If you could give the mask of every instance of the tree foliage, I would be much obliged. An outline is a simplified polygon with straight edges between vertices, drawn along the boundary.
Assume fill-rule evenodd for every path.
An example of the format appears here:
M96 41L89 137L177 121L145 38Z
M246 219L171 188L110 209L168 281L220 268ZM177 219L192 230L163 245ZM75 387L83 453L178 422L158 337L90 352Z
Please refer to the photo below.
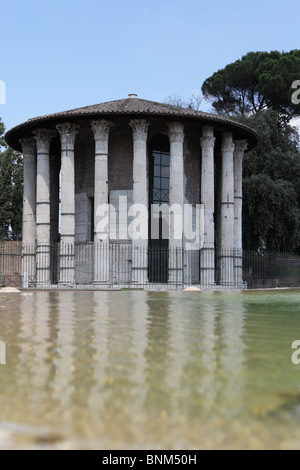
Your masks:
M204 97L212 102L212 106L218 114L227 115L245 123L257 131L260 137L259 145L250 152L246 153L244 161L244 203L243 207L244 245L245 249L256 249L263 243L268 249L293 250L300 246L300 163L299 134L288 124L292 118L300 115L300 105L292 99L295 91L293 83L300 80L300 50L293 50L289 52L250 52L235 62L216 72L203 83L202 90Z
M300 115L300 105L292 103L292 96L295 90L291 87L295 81L300 80L300 50L293 50L289 52L282 52L277 51L267 52L250 52L237 61L228 65L223 69L217 71L210 77L205 80L202 86L202 92L204 97L211 102L213 107L217 113L233 116L241 114L246 115L250 113L255 113L267 109L272 109L278 111L282 119L289 121L294 115Z
M260 141L257 147L245 154L244 165L243 194L244 192L243 223L244 227L243 232L245 249L256 249L263 243L271 250L296 250L300 244L300 165L299 136L296 130L287 124L284 129L280 122L279 113L272 110L266 110L250 116L240 118L243 122L255 129L260 134Z
M0 239L4 239L8 236L8 232L11 230L13 236L17 236L22 231L22 211L23 189L23 158L20 154L7 146L4 139L5 128L0 118Z
M4 138L5 128L5 127L0 117L0 151L4 148L6 148L6 143Z
M199 91L194 91L188 99L189 100L185 100L178 95L172 95L168 96L165 100L165 103L173 106L177 106L183 108L187 108L199 111L201 106L203 97Z
M268 250L276 250L285 251L294 250L299 243L299 219L300 213L297 202L297 195L294 185L287 181L282 179L275 181L269 176L265 174L257 174L244 179L244 198L245 202L244 207L244 248L255 249L262 245L266 245Z

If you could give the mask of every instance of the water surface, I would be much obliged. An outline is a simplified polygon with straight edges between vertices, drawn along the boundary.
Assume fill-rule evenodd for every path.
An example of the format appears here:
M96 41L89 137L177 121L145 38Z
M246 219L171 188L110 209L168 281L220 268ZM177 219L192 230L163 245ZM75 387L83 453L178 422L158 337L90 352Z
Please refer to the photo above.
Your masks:
M300 449L300 367L291 364L292 342L300 337L300 291L261 292L153 293L133 292L40 292L0 296L0 339L6 343L7 365L0 365L0 448L27 449L245 449Z

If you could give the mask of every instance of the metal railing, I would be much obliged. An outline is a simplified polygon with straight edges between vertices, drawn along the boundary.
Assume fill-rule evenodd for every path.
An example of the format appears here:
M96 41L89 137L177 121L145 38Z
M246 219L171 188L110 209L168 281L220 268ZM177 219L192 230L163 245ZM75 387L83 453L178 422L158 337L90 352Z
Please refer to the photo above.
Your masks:
M300 253L276 252L267 252L263 253L244 251L243 256L243 276L247 289L269 288L300 287Z
M296 253L262 253L235 250L187 250L179 248L170 249L166 246L137 246L119 243L79 243L75 245L54 244L50 245L25 245L15 242L0 243L0 286L29 287L29 288L56 285L97 286L107 288L119 288L123 289L146 288L151 290L180 289L191 286L196 286L202 289L211 288L246 288L250 289L288 287L300 287L300 255Z
M22 247L21 243L17 242L9 242L5 243L0 243L0 287L20 287L22 284L22 277L21 279L22 267L21 259L22 251Z

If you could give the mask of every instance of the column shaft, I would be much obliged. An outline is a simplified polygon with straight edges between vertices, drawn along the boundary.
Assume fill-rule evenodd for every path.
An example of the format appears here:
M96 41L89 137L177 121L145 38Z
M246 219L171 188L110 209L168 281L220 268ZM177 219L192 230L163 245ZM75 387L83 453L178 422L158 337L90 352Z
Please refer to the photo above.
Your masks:
M24 166L23 212L22 257L22 273L23 287L27 288L31 285L34 285L36 276L35 261L36 223L36 143L34 138L25 138L20 140L23 152Z
M183 256L182 250L184 249L183 242L183 228L184 194L184 163L183 154L184 132L184 124L177 122L168 123L170 144L170 191L169 195L170 215L169 266L169 283L177 283L182 282Z
M95 179L94 183L95 187L94 192L94 235L95 255L94 278L94 284L105 284L109 283L110 275L109 252L109 232L110 228L109 223L109 207L108 203L109 199L108 184L108 151L109 133L112 125L109 121L101 120L96 121L92 121L91 124L94 135L95 143ZM104 216L107 218L108 222L104 227L102 222Z
M238 287L244 287L243 278L243 257L242 234L242 216L243 194L242 189L243 167L243 161L244 153L247 147L247 140L234 140L235 147L234 156L234 210L235 214L234 227L234 241L236 253L235 254L235 281Z
M50 272L50 252L51 248L50 243L50 159L49 155L50 149L50 142L56 136L56 131L45 129L34 130L34 133L37 145L37 164L36 195L36 227L37 249L36 257L37 271L37 285L50 285L50 281L51 277Z
M72 123L63 123L56 126L59 132L61 140L61 233L60 256L60 283L73 285L75 282L75 167L74 148L76 136L79 130L79 126Z
M222 176L221 199L221 262L220 283L225 286L232 286L234 283L234 166L233 162L234 144L232 138L232 133L228 132L223 133L222 156Z
M213 286L215 282L215 225L214 221L215 203L215 189L214 166L214 150L215 140L213 128L207 126L203 128L203 136L201 140L202 153L201 192L201 202L204 206L204 233L203 246L201 252L201 277L200 281L203 286Z
M141 210L140 216L142 224L148 227L149 220L148 217L148 193L147 170L147 141L149 124L144 120L133 120L129 123L133 131L133 206L135 206L137 211L139 206ZM148 234L148 230L141 230L141 236L132 240L132 282L135 284L146 284L148 280L148 236L144 236L146 232Z
M50 211L50 217L51 221L50 234L51 243L58 243L59 227L59 185L60 163L60 157L52 157L50 163L50 198L51 202Z
M59 187L60 165L60 156L52 156L50 163L50 202L51 200L50 209L50 237L52 250L51 251L51 283L57 284L58 280L58 252L59 230Z

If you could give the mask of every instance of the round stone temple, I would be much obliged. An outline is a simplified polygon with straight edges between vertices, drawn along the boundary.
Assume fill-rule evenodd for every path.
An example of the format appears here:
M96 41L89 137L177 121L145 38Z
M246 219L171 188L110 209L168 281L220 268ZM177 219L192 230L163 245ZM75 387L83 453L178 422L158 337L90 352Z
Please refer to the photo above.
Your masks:
M22 277L24 283L45 286L56 284L69 285L131 285L136 287L157 284L175 286L184 284L212 288L217 285L242 289L242 165L244 152L257 144L258 136L252 129L238 122L208 113L139 98L136 93L130 93L126 98L33 118L8 131L5 137L11 147L23 153L24 159L23 249ZM162 207L169 207L169 213L162 218ZM140 217L132 222L133 212Z

